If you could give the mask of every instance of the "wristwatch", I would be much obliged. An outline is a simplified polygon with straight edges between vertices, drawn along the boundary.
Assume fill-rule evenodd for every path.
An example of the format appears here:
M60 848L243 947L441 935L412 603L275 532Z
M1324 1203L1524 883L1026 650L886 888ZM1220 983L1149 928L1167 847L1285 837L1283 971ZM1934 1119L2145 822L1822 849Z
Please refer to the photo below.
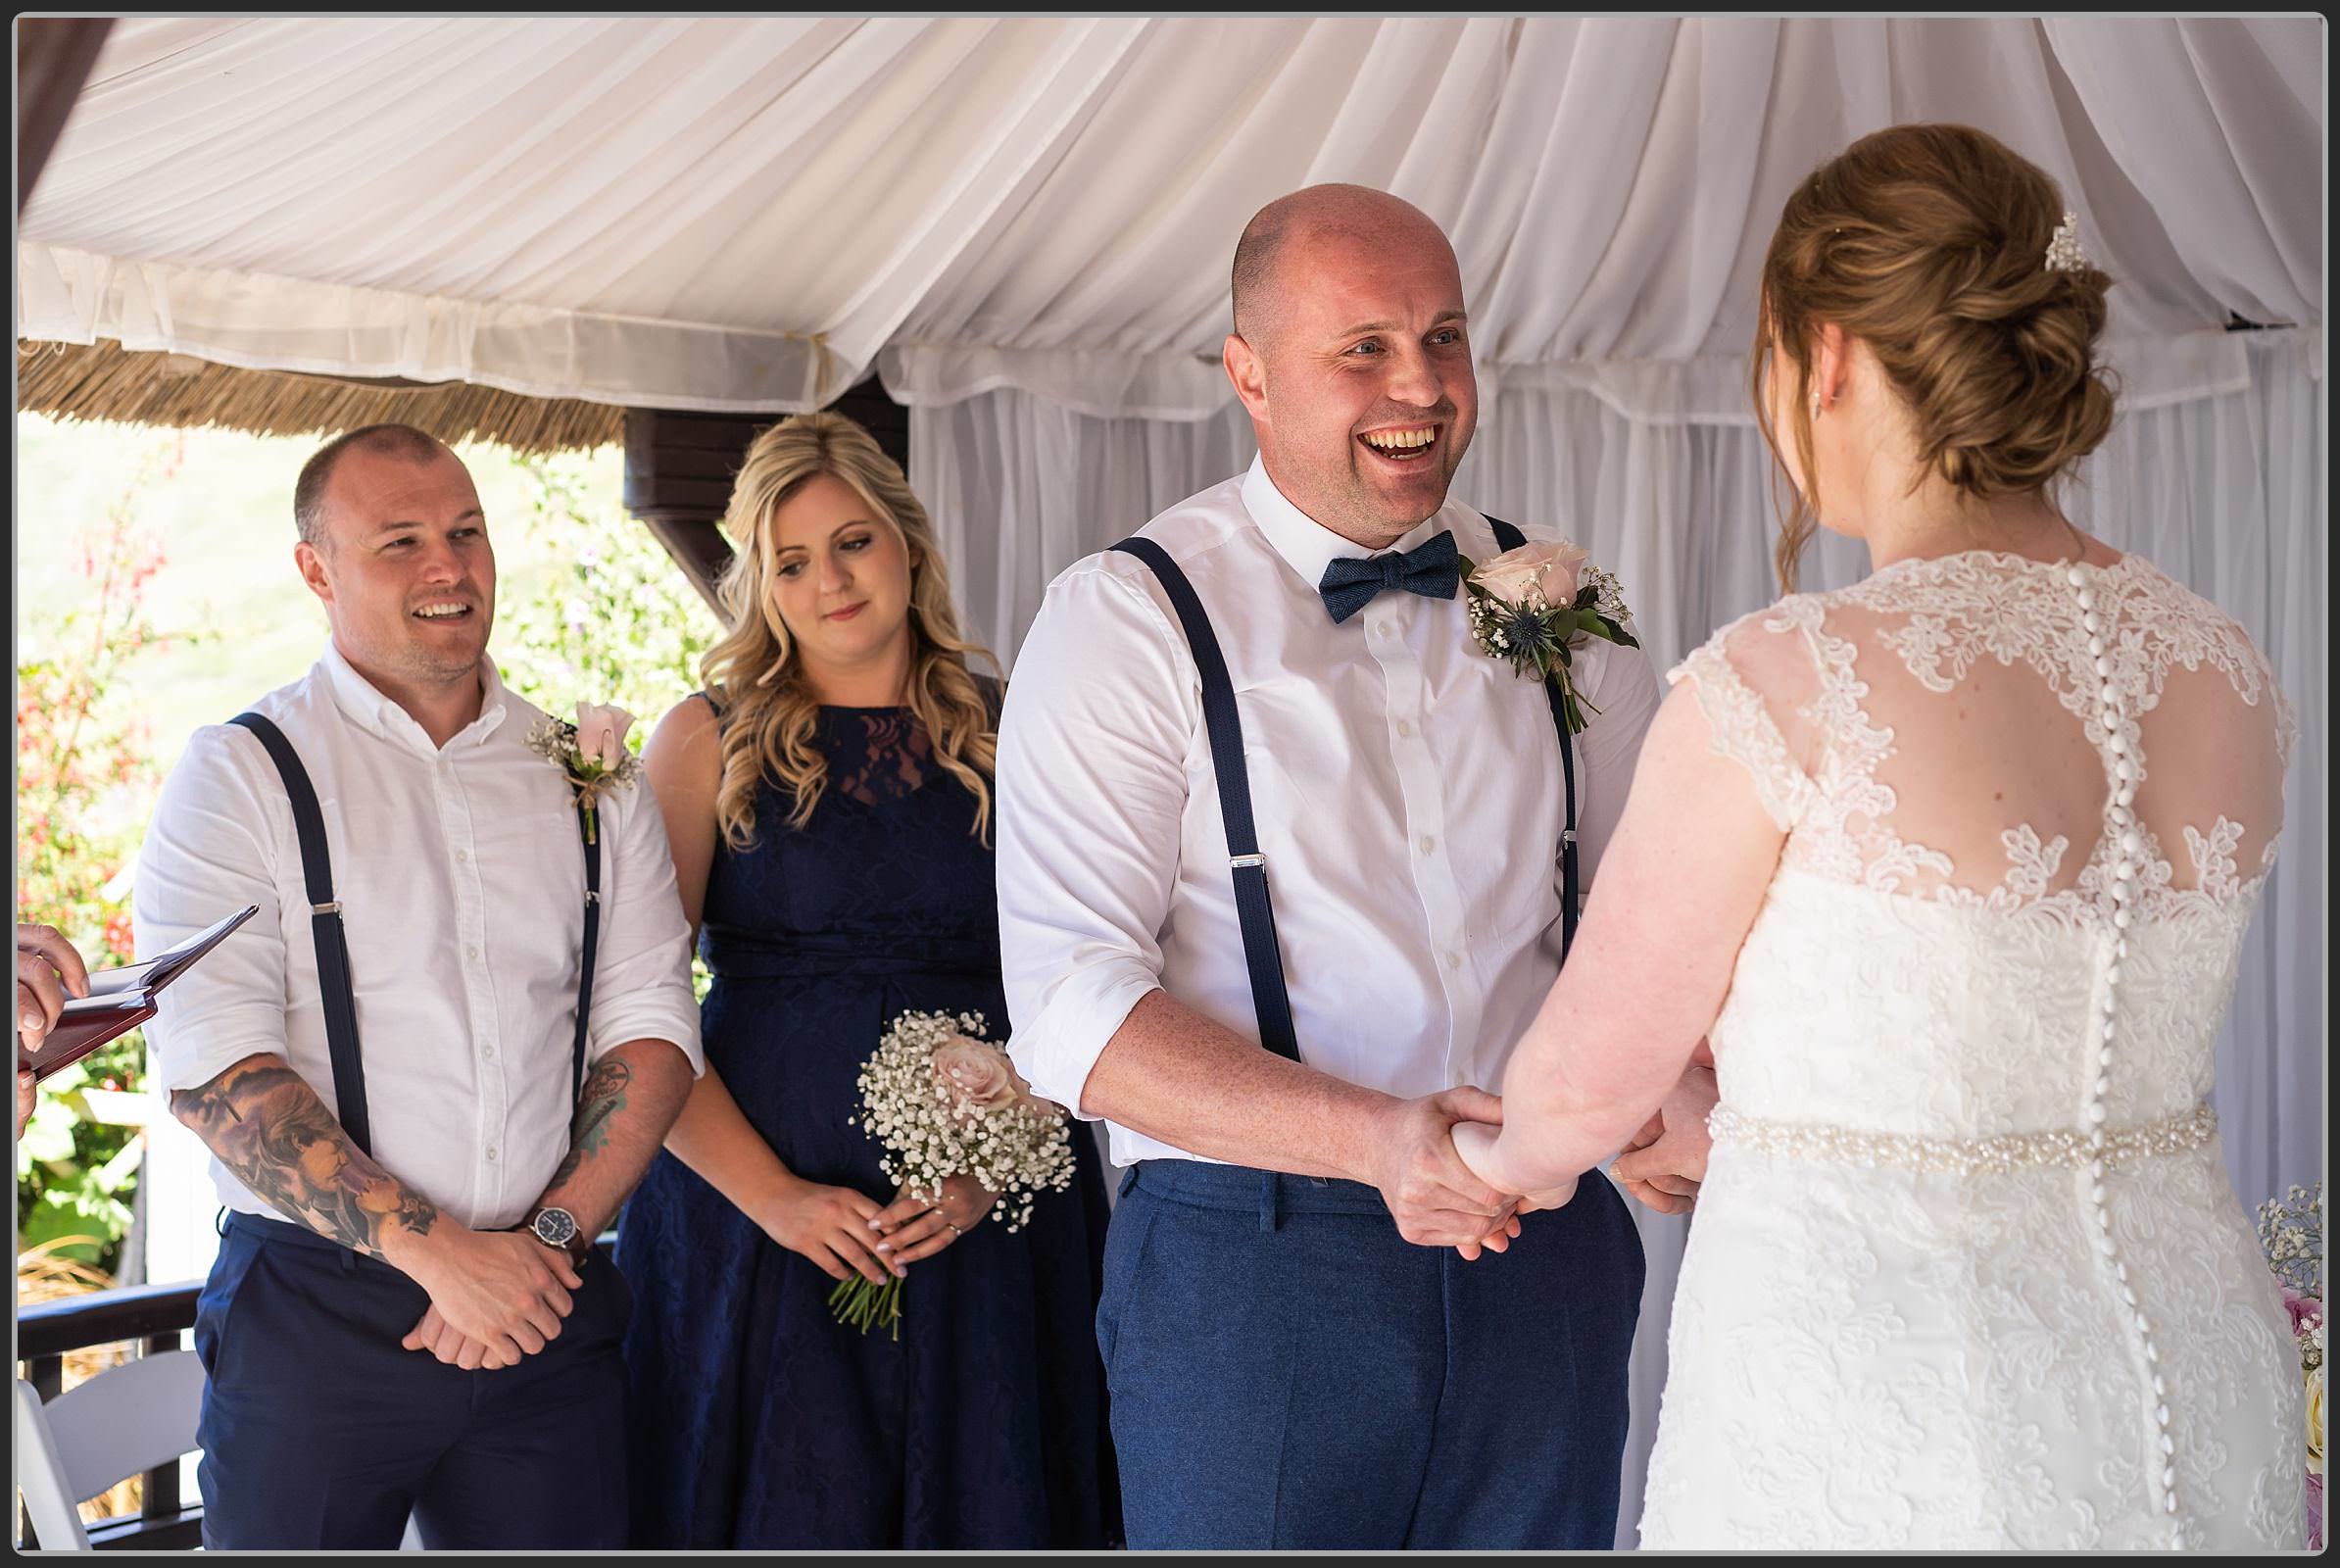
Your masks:
M579 1265L585 1261L592 1249L592 1241L584 1235L574 1216L566 1209L555 1206L542 1206L532 1211L521 1227L546 1246L567 1251Z

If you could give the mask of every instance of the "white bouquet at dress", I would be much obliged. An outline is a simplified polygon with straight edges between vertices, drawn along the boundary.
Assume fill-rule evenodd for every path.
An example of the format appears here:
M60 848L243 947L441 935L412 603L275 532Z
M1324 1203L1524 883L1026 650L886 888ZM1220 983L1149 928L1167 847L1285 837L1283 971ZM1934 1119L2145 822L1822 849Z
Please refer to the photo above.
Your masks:
M1014 1232L1028 1222L1039 1192L1069 1188L1075 1168L1064 1108L1032 1093L999 1047L983 1038L986 1024L983 1014L908 1011L894 1020L858 1076L863 1114L848 1120L886 1147L880 1165L890 1180L931 1202L939 1200L942 1183L952 1176L966 1175L998 1197L990 1211ZM892 1278L878 1286L855 1274L838 1286L829 1298L838 1321L890 1326L898 1340L903 1279Z
M2310 1188L2293 1186L2283 1200L2269 1200L2258 1209L2259 1233L2270 1266L2280 1282L2306 1383L2307 1448L2306 1504L2309 1549L2321 1550L2324 1440L2324 1323L2322 1313L2322 1194L2320 1181Z

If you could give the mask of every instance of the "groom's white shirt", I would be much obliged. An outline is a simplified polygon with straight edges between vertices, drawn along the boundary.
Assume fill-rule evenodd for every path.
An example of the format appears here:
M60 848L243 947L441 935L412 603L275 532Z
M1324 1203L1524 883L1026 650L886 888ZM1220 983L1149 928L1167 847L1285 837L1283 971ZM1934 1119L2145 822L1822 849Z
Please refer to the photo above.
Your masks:
M495 1229L516 1223L534 1204L570 1146L574 1017L583 927L584 868L572 793L561 770L525 744L542 711L510 691L484 660L482 713L442 748L330 646L305 677L253 703L294 746L319 799L333 882L350 947L372 1152L386 1168L464 1226ZM138 861L132 901L136 950L152 954L250 903L263 911L162 992L147 1031L162 1093L199 1086L252 1054L277 1054L338 1113L302 858L285 786L256 737L220 723L197 729L162 790ZM646 782L605 793L598 808L602 901L587 1058L643 1037L671 1041L699 1071L704 1064L684 916L659 808ZM221 1203L240 1212L282 1218L214 1158L211 1165Z
M1312 1068L1406 1099L1468 1083L1492 1088L1558 971L1563 774L1550 710L1540 685L1478 651L1462 604L1387 591L1344 624L1334 625L1315 587L1330 560L1373 553L1317 524L1285 498L1256 461L1250 470L1174 506L1140 531L1179 563L1207 611L1238 694L1251 795L1301 1055ZM1074 1108L1097 1058L1139 1000L1154 989L1251 1040L1259 1035L1234 899L1218 788L1188 639L1152 573L1133 557L1109 551L1078 561L1051 584L1008 681L998 760L998 888L1013 1060L1039 1093ZM1637 753L1662 694L1643 653L1592 639L1573 664L1590 723L1577 738L1580 867L1587 885L1623 808ZM1406 551L1450 528L1463 555L1485 562L1497 548L1483 514L1451 500L1393 546ZM1108 1122L1113 1163L1194 1155ZM1513 517L1530 540L1556 536L1547 519Z

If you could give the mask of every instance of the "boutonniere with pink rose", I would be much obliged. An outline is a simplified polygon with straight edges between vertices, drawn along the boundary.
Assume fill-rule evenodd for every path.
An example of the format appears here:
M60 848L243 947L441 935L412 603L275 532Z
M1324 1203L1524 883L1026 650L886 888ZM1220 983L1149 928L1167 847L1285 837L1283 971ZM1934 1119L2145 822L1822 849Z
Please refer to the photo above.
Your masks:
M907 1011L896 1017L858 1076L862 1114L848 1120L885 1148L880 1163L886 1177L929 1201L938 1201L944 1181L964 1174L998 1197L986 1217L998 1216L1012 1233L1029 1221L1038 1193L1069 1188L1075 1169L1066 1113L1062 1106L1035 1095L999 1047L986 1039L983 1014ZM828 1297L835 1318L862 1329L886 1325L899 1340L904 1280L897 1275L880 1286L852 1273Z
M598 842L596 806L600 795L613 788L630 787L640 775L641 764L624 744L633 716L619 707L580 703L574 724L549 716L533 727L527 737L528 747L563 769L574 791L588 844Z
M1561 693L1567 728L1572 735L1584 729L1584 704L1571 681L1571 650L1589 636L1634 648L1631 613L1615 576L1588 563L1586 551L1569 541L1533 542L1479 564L1461 560L1470 629L1482 652L1510 663L1516 674L1556 682Z

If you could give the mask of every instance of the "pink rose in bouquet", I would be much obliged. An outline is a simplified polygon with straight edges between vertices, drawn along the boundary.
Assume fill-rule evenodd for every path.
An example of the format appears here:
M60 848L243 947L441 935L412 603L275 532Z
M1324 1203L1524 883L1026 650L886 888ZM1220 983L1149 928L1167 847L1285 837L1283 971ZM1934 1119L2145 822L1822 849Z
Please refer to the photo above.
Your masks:
M933 1065L938 1086L954 1092L966 1105L987 1108L1001 1106L1028 1093L1028 1085L1018 1076L1005 1053L991 1043L953 1034L935 1047Z

